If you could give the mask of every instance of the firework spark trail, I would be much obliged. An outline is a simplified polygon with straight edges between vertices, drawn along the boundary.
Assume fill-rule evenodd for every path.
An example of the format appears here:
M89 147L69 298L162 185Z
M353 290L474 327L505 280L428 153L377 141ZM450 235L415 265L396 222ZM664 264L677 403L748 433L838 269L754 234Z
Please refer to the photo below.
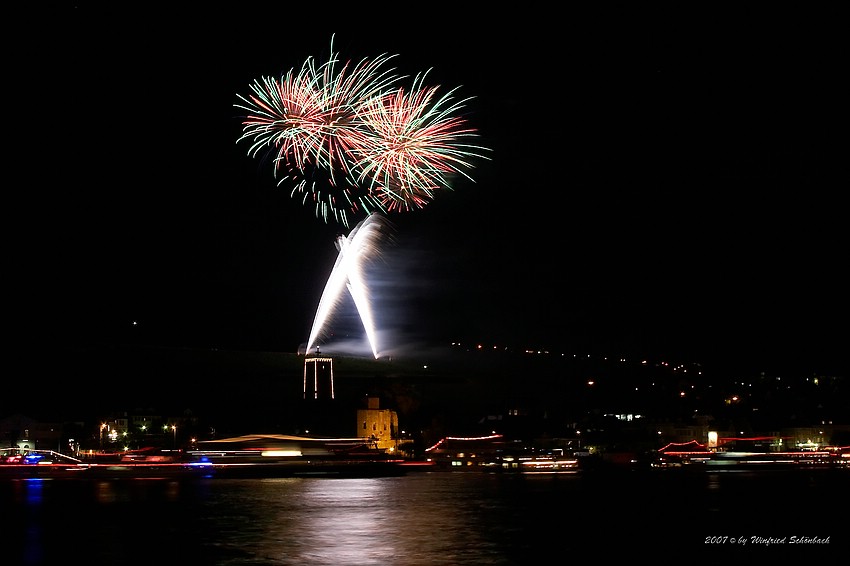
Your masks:
M377 340L375 333L375 325L371 309L371 303L369 299L369 291L362 273L363 262L356 259L348 265L347 277L348 283L346 286L353 300L365 330L374 358L378 359Z
M378 359L378 353L374 322L369 299L369 291L364 277L363 270L367 262L373 259L379 250L379 246L384 232L383 217L375 212L357 225L347 237L339 236L336 243L339 253L333 269L326 284L317 309L307 346L306 352L310 351L325 330L325 325L340 303L345 289L351 294L367 336L374 357Z
M314 203L316 215L327 222L331 216L345 226L349 226L349 214L410 210L430 203L439 189L451 189L451 180L457 173L472 180L466 170L472 168L472 158L485 158L487 148L466 143L466 139L478 135L458 114L469 99L454 100L455 88L437 99L437 87L425 87L427 72L416 76L409 92L395 85L404 78L386 65L395 55L384 54L373 60L363 59L357 64L343 63L333 51L333 36L330 58L320 65L310 56L296 73L293 68L279 79L264 77L250 85L253 94L246 97L237 95L243 103L234 105L249 112L243 119L243 133L236 142L250 141L249 155L256 156L265 149L274 154L274 173L279 185L286 181L293 182L292 196L303 194L302 204Z
M344 238L340 237L337 242L340 252L323 291L316 312L307 345L306 352L308 353L315 344L325 329L326 322L342 300L342 292L347 281L346 268L346 263L351 261L351 256L343 253L343 244Z

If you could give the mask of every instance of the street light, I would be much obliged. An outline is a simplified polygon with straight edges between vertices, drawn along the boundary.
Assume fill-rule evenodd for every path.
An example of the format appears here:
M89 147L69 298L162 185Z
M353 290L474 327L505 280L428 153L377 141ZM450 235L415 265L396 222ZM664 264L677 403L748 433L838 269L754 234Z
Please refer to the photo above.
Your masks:
M176 449L176 425L172 425L171 427L173 434L173 448Z

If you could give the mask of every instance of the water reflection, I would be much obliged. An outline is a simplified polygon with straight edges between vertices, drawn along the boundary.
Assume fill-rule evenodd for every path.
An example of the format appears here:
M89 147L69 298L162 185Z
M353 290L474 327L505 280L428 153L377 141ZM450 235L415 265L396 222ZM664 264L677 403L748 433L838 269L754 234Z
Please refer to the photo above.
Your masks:
M28 505L38 505L43 501L44 493L44 484L45 480L41 479L30 479L22 482L25 494L25 499Z
M208 554L236 563L242 560L254 563L287 564L347 565L394 564L404 557L404 564L447 564L482 563L509 563L500 558L503 541L493 529L493 518L485 516L494 504L474 490L461 493L452 482L438 481L417 482L417 489L411 489L410 478L329 479L297 478L293 479L239 480L223 480L229 485L201 517ZM212 532L216 533L214 541L208 536Z
M496 546L483 530L487 525L480 515L485 503L475 492L467 492L464 496L438 482L421 483L421 490L413 491L406 489L407 478L382 478L378 479L357 479L328 482L317 481L308 484L302 492L304 514L301 521L302 530L298 542L286 558L295 563L328 564L380 564L402 557L411 564L465 564L464 554L468 554L478 562L491 557L490 563L496 562Z
M316 565L320 566L524 564L542 560L566 565L584 552L605 556L653 557L676 548L700 554L707 535L764 536L801 535L840 538L828 516L850 493L848 475L667 474L646 478L624 475L584 477L571 475L536 476L422 472L400 477L357 479L331 478L146 480L97 481L67 480L0 482L0 505L6 517L12 517L2 564L44 565L48 564L125 565L202 564L209 566ZM727 560L737 557L728 553L706 555ZM800 551L810 554L824 549L807 548Z
M44 536L44 530L41 525L38 517L39 507L43 503L44 493L44 480L38 479L32 479L19 482L24 491L24 499L27 505L27 512L23 516L24 524L23 528L24 532L22 543L24 559L26 564L40 564L44 559L44 550L46 543Z

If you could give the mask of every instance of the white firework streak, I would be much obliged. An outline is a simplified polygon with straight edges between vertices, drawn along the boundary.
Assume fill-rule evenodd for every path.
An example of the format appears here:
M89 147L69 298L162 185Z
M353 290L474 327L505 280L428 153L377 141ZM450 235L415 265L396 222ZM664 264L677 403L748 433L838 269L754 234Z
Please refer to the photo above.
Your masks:
M347 289L352 297L365 330L374 358L378 358L375 330L369 297L368 287L363 276L363 267L377 249L377 245L381 232L379 220L381 217L374 213L357 225L347 237L339 236L336 241L336 246L339 251L334 267L326 284L317 309L306 351L309 352L320 336L327 321L336 309L342 299L343 289Z

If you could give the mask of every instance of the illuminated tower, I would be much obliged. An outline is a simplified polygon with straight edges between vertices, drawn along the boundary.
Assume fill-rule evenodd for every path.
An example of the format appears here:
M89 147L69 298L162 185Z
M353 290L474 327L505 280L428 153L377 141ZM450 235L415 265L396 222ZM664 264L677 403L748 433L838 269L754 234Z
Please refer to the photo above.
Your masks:
M333 367L333 362L332 358L319 357L305 357L303 384L303 395L305 400L330 400L334 399Z

